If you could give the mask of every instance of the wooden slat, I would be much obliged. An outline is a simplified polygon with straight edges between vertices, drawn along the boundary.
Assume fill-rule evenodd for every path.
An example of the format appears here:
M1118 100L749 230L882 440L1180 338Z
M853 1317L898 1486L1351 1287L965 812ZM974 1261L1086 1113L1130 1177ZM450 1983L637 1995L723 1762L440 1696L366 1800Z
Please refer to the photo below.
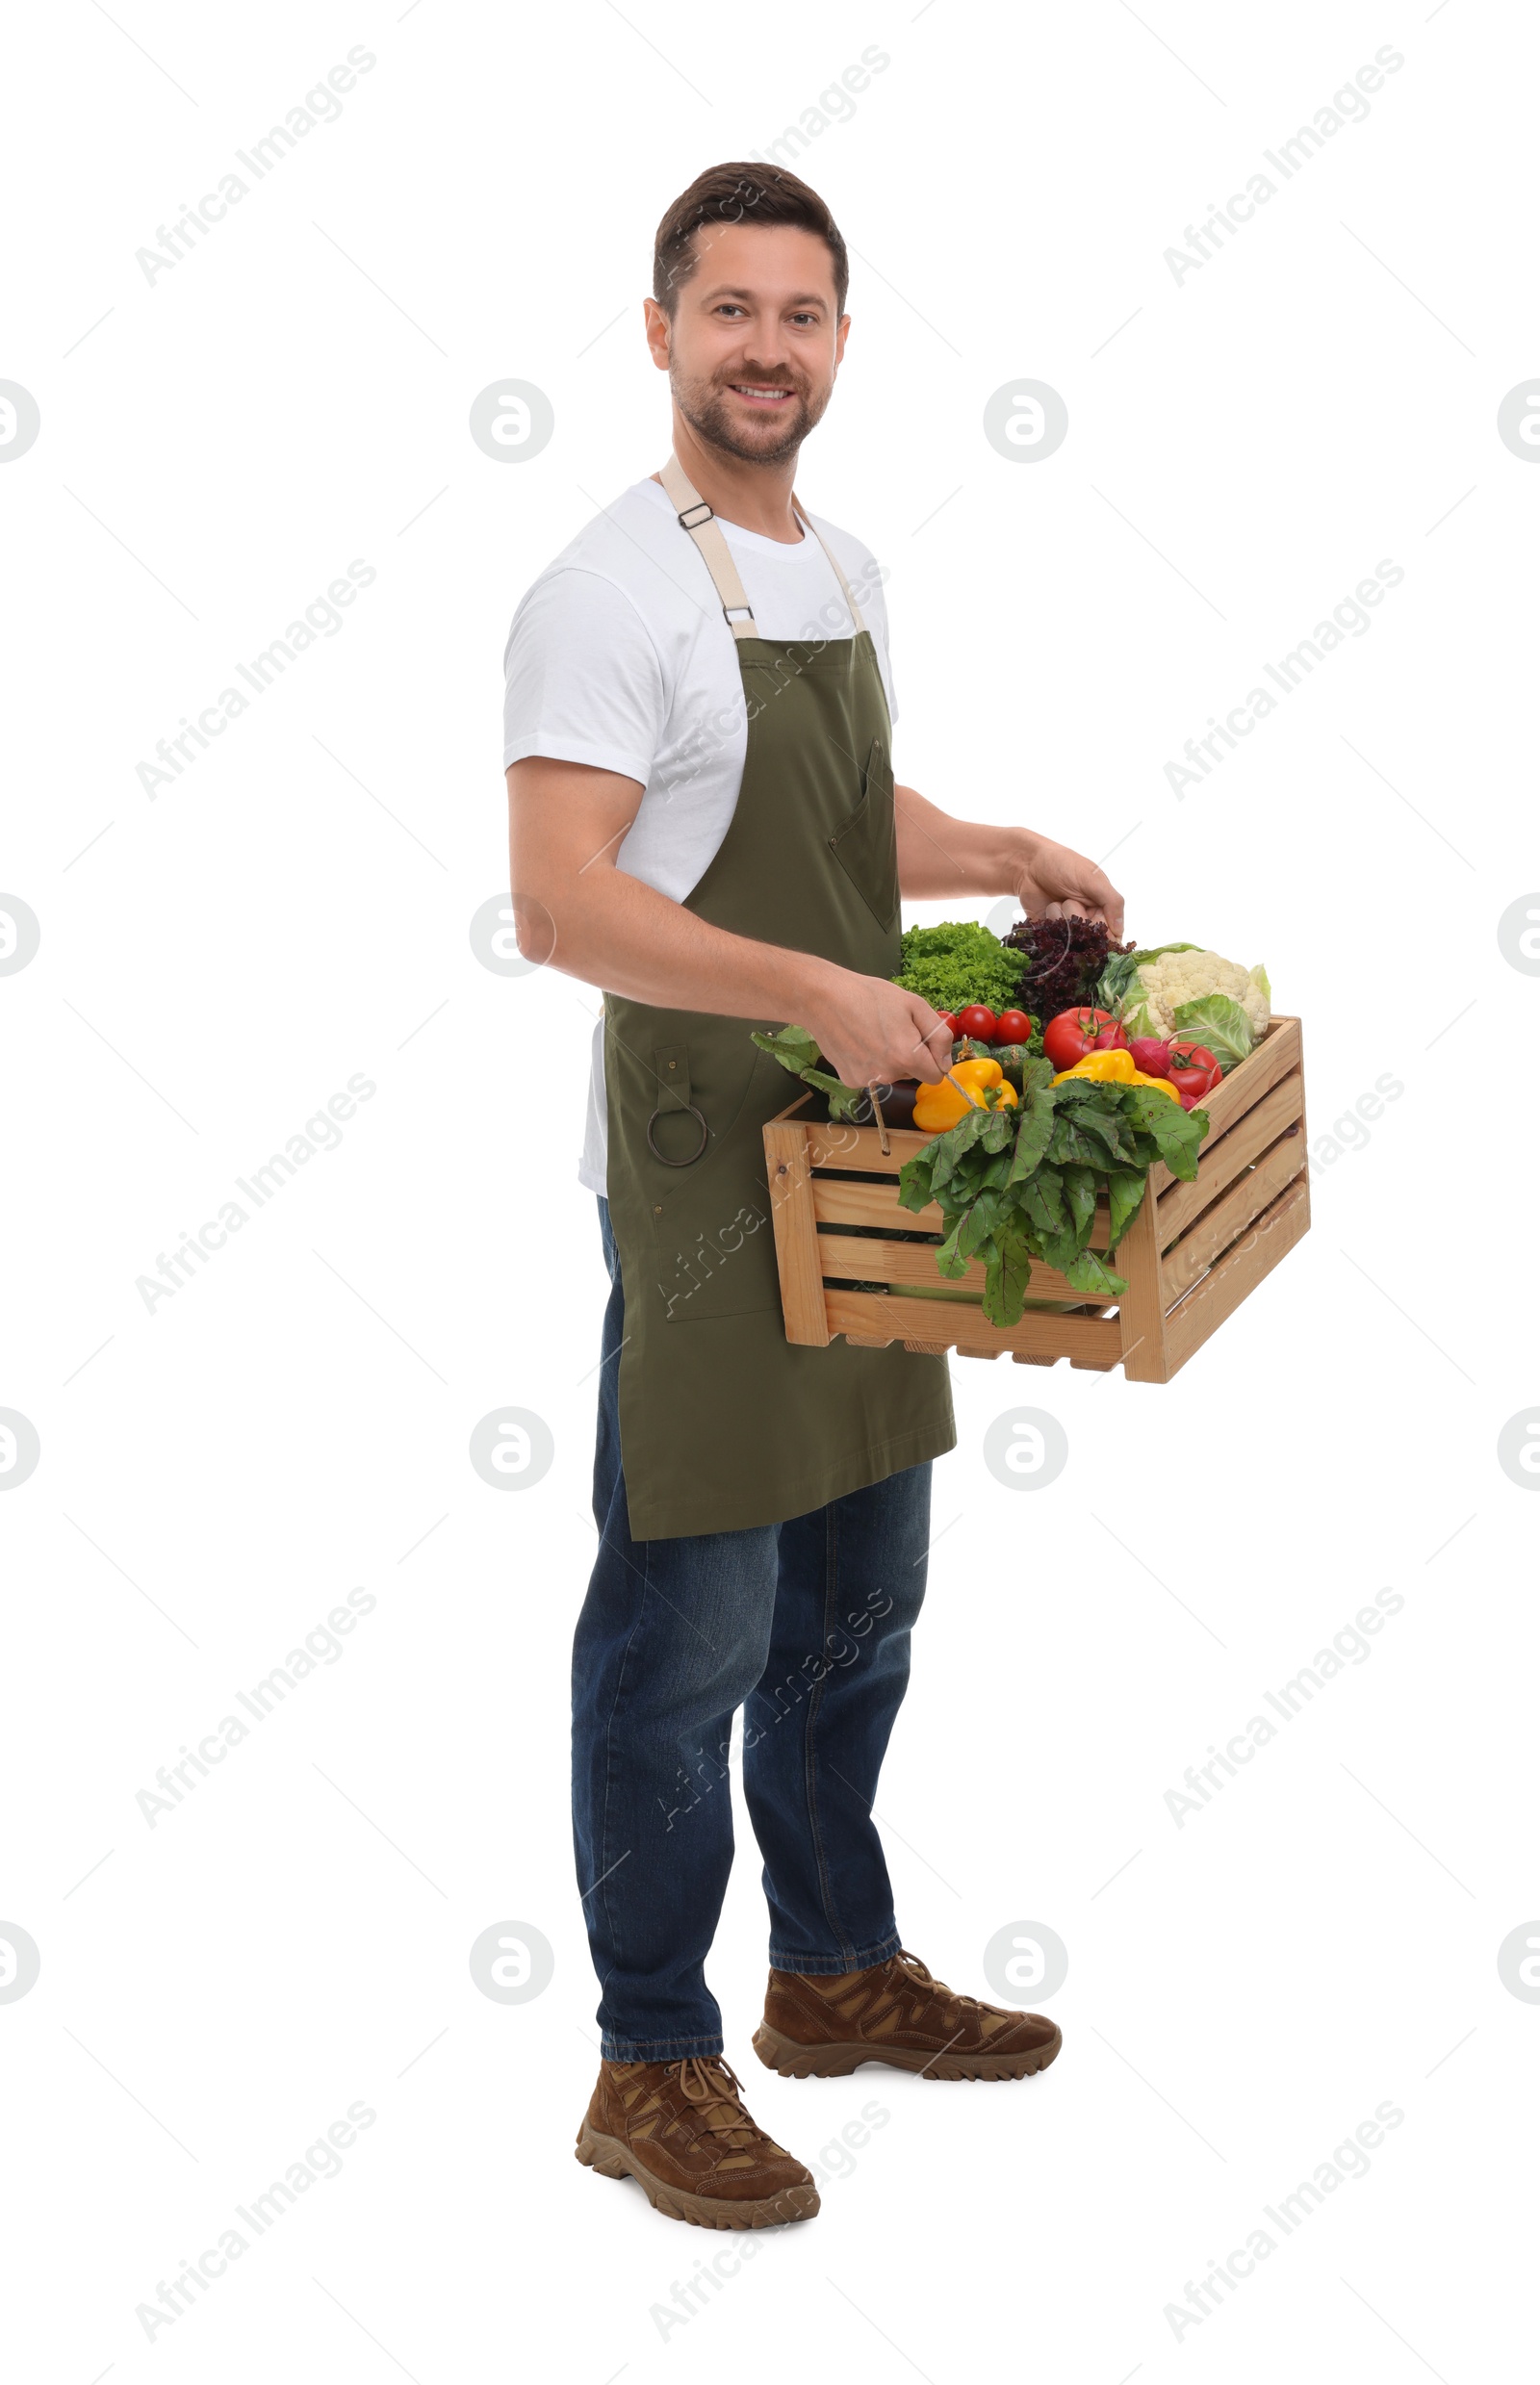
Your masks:
M1157 1202L1147 1183L1140 1208L1112 1261L1128 1284L1128 1291L1119 1300L1120 1347L1126 1379L1159 1383L1168 1380L1165 1330L1166 1298L1163 1292L1157 1238Z
M877 1128L829 1124L810 1124L808 1129L809 1158L813 1166L864 1170L895 1175L905 1163L926 1148L935 1138L908 1130L888 1130L889 1152L884 1154Z
M820 1222L906 1231L923 1231L940 1237L946 1230L946 1220L938 1205L933 1202L917 1213L900 1207L895 1186L875 1180L870 1183L849 1183L815 1173L812 1178L813 1210ZM1097 1203L1097 1222L1092 1231L1093 1245L1105 1247L1108 1211L1104 1196Z
M1299 1064L1302 1056L1298 1019L1294 1017L1272 1018L1265 1040L1199 1105L1211 1118L1205 1150L1224 1133L1290 1069ZM1158 1196L1175 1181L1163 1164L1156 1162L1149 1173Z
M1255 1225L1166 1319L1167 1355L1173 1375L1306 1232L1309 1225L1308 1175L1301 1171L1257 1221Z
M821 1275L870 1279L894 1284L931 1286L953 1285L982 1299L987 1270L980 1260L969 1261L966 1275L953 1279L940 1276L936 1261L937 1244L900 1243L862 1236L818 1235L817 1240ZM1087 1295L1068 1285L1061 1273L1034 1260L1028 1293L1030 1299L1083 1301Z
M808 1128L797 1122L775 1122L764 1128L764 1145L786 1340L800 1346L828 1346L831 1335L825 1313L822 1274L807 1154Z
M1111 1372L1119 1362L1118 1354L1109 1353L1099 1356L1078 1356L1071 1358L1070 1363L1074 1368L1101 1372ZM1052 1365L1054 1360L1024 1352L1013 1352L1014 1363ZM1100 1317L1116 1319L1116 1309L1106 1307L1094 1312Z
M1303 1084L1301 1071L1294 1070L1284 1078L1217 1141L1203 1146L1197 1177L1191 1183L1175 1182L1159 1199L1158 1230L1161 1248L1168 1248L1227 1187L1303 1115ZM1303 1138L1292 1139L1303 1157Z
M1306 1165L1306 1152L1302 1136L1287 1136L1266 1152L1256 1166L1243 1170L1230 1187L1164 1255L1160 1266L1167 1307L1176 1303Z
M1001 1351L1009 1349L1052 1359L1065 1354L1077 1364L1116 1364L1120 1346L1116 1319L1026 1314L1016 1326L999 1332L977 1321L959 1303L938 1318L940 1304L894 1296L827 1291L825 1300L829 1329L868 1345L879 1339L933 1341L944 1332L950 1347Z
M895 1230L933 1232L938 1239L946 1230L946 1221L938 1205L932 1203L917 1213L900 1208L894 1185L879 1183L849 1183L815 1175L810 1182L814 1215L820 1222Z

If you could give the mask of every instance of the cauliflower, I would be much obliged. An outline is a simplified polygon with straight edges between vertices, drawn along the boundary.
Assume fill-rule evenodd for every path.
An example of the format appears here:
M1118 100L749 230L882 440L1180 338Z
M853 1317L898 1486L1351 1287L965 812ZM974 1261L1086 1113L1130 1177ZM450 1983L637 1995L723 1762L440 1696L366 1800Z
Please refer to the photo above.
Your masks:
M1173 1013L1184 1005L1217 992L1236 1002L1245 1013L1257 1040L1265 1034L1270 1017L1270 989L1265 969L1260 964L1250 971L1210 950L1193 949L1167 953L1144 963L1133 981L1121 1007L1122 1017L1132 1033L1144 1033L1167 1040L1178 1033Z

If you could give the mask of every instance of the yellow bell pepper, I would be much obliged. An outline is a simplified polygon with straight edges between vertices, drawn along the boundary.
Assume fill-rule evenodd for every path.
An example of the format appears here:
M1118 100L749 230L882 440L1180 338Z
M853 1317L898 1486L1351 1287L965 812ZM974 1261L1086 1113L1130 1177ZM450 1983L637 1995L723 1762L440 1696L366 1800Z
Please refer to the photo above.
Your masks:
M1051 1082L1056 1086L1070 1078L1082 1077L1093 1081L1151 1087L1179 1101L1175 1088L1168 1080L1144 1073L1136 1068L1128 1050L1119 1048L1091 1051L1070 1068L1058 1072Z
M1014 1087L1005 1080L998 1061L985 1059L958 1062L938 1084L921 1084L914 1099L913 1120L916 1130L928 1134L940 1133L957 1124L969 1108L1009 1107L1018 1103ZM986 1089L998 1088L999 1098L993 1105L982 1098Z
M1056 1086L1067 1077L1083 1077L1099 1082L1114 1081L1123 1083L1136 1082L1139 1075L1128 1049L1120 1047L1089 1051L1072 1066L1056 1074L1052 1081Z

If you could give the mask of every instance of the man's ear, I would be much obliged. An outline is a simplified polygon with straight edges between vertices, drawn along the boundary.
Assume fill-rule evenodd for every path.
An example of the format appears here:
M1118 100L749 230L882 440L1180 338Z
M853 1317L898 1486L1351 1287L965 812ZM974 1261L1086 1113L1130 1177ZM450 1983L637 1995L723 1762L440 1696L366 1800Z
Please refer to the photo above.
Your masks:
M645 334L654 366L659 370L668 371L671 364L671 327L668 316L655 298L649 296L644 299L644 315Z

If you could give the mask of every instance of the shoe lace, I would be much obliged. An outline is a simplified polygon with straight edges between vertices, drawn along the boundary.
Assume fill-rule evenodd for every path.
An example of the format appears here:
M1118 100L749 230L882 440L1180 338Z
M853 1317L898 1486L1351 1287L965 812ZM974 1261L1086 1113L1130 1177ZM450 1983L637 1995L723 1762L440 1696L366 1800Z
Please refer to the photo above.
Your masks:
M763 2136L742 2103L740 2081L724 2058L688 2057L671 2066L677 2070L683 2097L700 2113L700 2126L705 2133L722 2137L737 2148L759 2143Z
M894 1960L914 1986L931 1993L937 1999L976 2012L987 2010L980 2000L952 1989L935 1977L926 1964L917 1956L901 1949Z

